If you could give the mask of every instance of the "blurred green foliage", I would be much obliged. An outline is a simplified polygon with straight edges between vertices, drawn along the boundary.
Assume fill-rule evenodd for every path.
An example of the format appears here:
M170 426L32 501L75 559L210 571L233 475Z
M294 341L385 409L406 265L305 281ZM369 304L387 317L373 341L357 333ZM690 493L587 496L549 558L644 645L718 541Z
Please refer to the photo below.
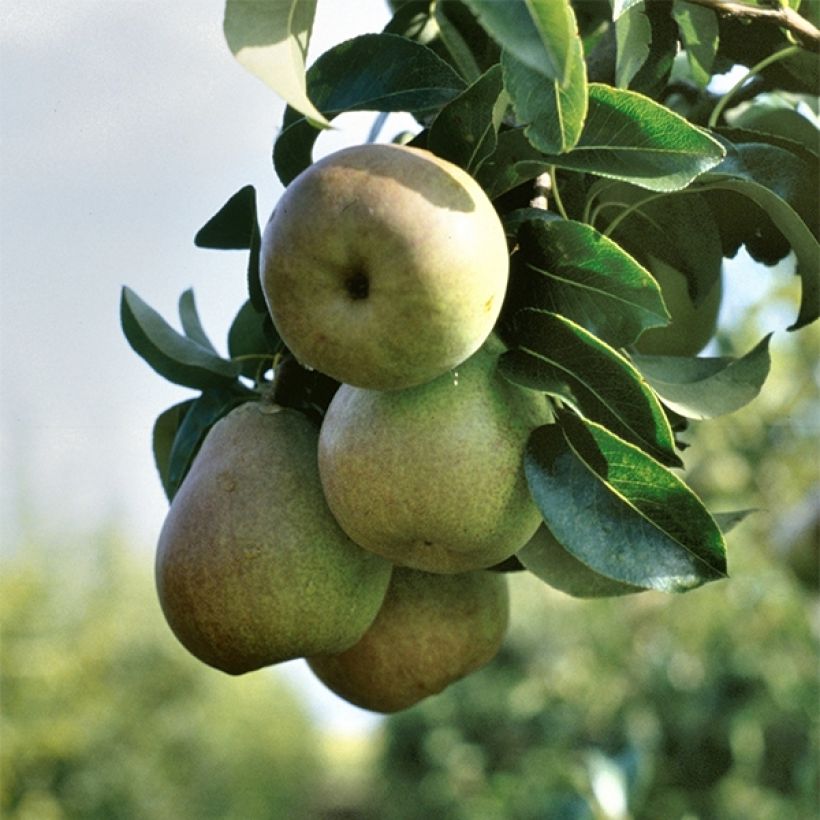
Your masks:
M6 820L100 820L172 818L178 819L314 818L310 800L319 781L318 737L299 701L278 677L266 672L235 679L203 666L180 648L163 621L153 590L152 562L148 556L136 557L113 538L102 537L91 543L53 546L30 544L0 565L0 616L3 630L0 648L0 765L0 815Z
M820 329L815 325L796 335L777 333L773 345L773 371L760 397L738 413L695 426L685 433L687 478L713 511L758 508L729 535L730 578L680 596L647 593L620 599L581 602L554 591L523 573L513 579L513 627L500 657L484 670L387 722L379 783L384 785L376 817L393 820L435 817L459 820L488 817L519 819L630 818L637 820L786 820L820 816L820 688L818 682L820 511ZM796 282L786 282L720 335L718 352L737 355L752 347L776 321L794 311ZM394 797L405 789L414 789L414 801L399 803Z
M61 538L22 545L0 562L0 815L9 820L229 819L242 820L439 820L563 820L613 818L644 820L801 820L818 815L820 598L817 583L820 510L818 466L820 331L815 325L796 335L777 334L773 346L773 372L761 396L739 412L687 431L689 479L713 510L761 508L729 534L730 578L677 597L650 592L618 599L579 602L551 589L526 573L512 575L513 627L500 655L487 668L382 724L367 746L322 735L280 676L265 672L233 679L199 664L178 645L162 619L153 587L151 558L106 535L78 544ZM772 316L756 321L756 309L719 339L722 352L742 353L758 341ZM788 283L761 302L761 310L790 314L796 283Z

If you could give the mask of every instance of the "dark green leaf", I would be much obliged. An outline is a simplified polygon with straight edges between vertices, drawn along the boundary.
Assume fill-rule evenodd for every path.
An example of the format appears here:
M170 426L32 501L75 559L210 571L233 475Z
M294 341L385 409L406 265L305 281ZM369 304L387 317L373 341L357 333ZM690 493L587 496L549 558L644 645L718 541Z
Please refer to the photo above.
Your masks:
M245 391L238 385L232 388L209 388L193 401L181 420L168 457L167 476L164 484L169 501L172 500L189 469L207 433L216 422L236 407L255 396L249 391Z
M200 247L220 249L250 249L247 271L249 296L256 310L263 312L267 310L259 279L259 261L261 238L257 212L256 193L254 187L249 185L244 187L230 198L222 208L199 230L194 239L195 245Z
M494 40L488 36L471 11L463 3L438 2L434 4L434 18L439 30L439 35L453 63L468 82L473 82L500 59L500 49Z
M717 15L715 10L681 0L675 0L672 13L679 29L692 77L699 86L705 88L711 80L713 67L718 47L719 33Z
M254 235L259 233L257 217L256 192L254 186L248 185L239 190L220 209L196 234L194 242L197 247L220 249L251 249Z
M596 423L582 421L569 414L561 414L560 423L541 427L531 435L525 454L525 470L532 495L550 530L567 551L593 570L616 581L648 589L683 591L726 575L725 544L718 526L700 501L677 476L636 447L623 441Z
M218 355L216 349L208 338L202 326L195 303L193 289L188 289L182 293L179 300L178 309L183 330L186 336L196 342L203 347Z
M634 342L644 329L666 325L668 318L657 283L647 271L614 242L583 222L533 219L522 222L518 232L519 252L513 257L514 271L507 299L518 307L530 306L544 309L568 317L614 347L624 347Z
M234 382L239 371L238 366L216 355L206 348L175 330L157 313L128 288L124 287L122 291L120 314L123 331L131 347L156 371L171 382L185 386L201 389L208 387L229 385Z
M653 257L660 259L682 273L687 279L689 294L694 304L699 305L713 289L722 272L723 250L720 234L707 201L692 189L672 194L652 194L638 187L609 180L601 180L590 188L589 197L595 204L591 221L651 271L650 262Z
M665 404L681 416L693 419L711 418L733 412L746 405L757 396L768 375L770 367L769 343L771 338L769 334L742 358L698 358L633 355L637 367Z
M569 81L563 86L558 80L549 80L520 59L518 55L507 49L502 51L502 65L504 73L504 84L510 96L518 122L526 125L525 133L529 141L538 149L546 153L564 153L572 149L581 135L587 111L587 94L586 71L581 41L576 37L571 44L568 72Z
M583 598L597 598L618 596L645 591L644 587L627 584L609 578L592 569L577 558L560 544L545 525L542 525L528 544L517 553L517 557L524 567L540 579L554 588L574 597Z
M615 25L617 51L615 73L615 83L618 88L628 88L630 83L649 57L652 38L652 29L650 21L645 12L643 0L618 16Z
M671 191L685 187L694 179L720 162L725 153L721 144L674 112L648 98L635 92L594 83L589 85L589 108L584 128L576 147L566 154L544 157L543 161L571 170L595 173L603 176L626 181L650 190Z
M564 401L588 418L599 422L617 434L645 449L664 463L677 466L681 463L675 451L672 431L658 399L636 369L626 358L578 325L566 318L546 311L527 308L516 313L515 338L518 348L504 353L500 360L500 371L511 381L526 387L550 393Z
M797 258L797 269L802 281L802 298L797 318L790 328L794 330L809 324L820 316L820 245L811 230L794 207L806 201L802 193L806 173L813 171L794 154L776 146L754 143L734 145L726 141L729 151L727 158L702 181L712 189L718 188L740 194L759 205L791 245Z
M239 364L242 375L258 381L261 373L270 368L273 356L285 348L273 326L269 315L257 312L249 300L242 305L231 325L228 335L228 347L230 355L233 359L240 359Z
M153 427L152 440L155 464L165 493L170 502L172 495L168 482L168 473L170 462L170 457L173 443L180 425L187 412L193 404L193 400L187 400L169 408L161 414L156 420Z
M319 57L306 74L308 93L320 110L329 118L346 111L406 111L419 116L435 112L465 89L465 84L459 75L429 48L400 36L391 34L366 34L340 44ZM274 146L274 162L277 173L285 186L312 162L312 148L319 133L295 110L288 108L285 113L283 126Z
M439 156L471 171L478 167L496 148L498 131L509 101L504 91L500 65L496 65L476 80L473 84L441 110L431 125L427 140L428 148Z
M629 88L654 99L665 97L665 93L679 47L677 27L671 15L671 5L667 2L656 2L652 1L643 3L643 13L649 24L651 32L649 53L640 68L631 79Z
M326 126L326 122L305 93L304 73L306 56L314 18L317 0L277 0L273 2L261 2L257 0L226 0L223 29L229 48L239 62L269 86L290 105L318 124Z
M559 215L551 211L540 208L532 207L527 207L514 210L504 214L502 220L506 235L511 239L515 239L519 231L524 224L530 222L546 222L561 221L563 218Z
M770 139L774 137L787 140L791 147L797 145L810 152L816 157L820 148L820 134L813 123L783 100L773 95L769 95L764 99L758 98L746 108L734 114L731 121L734 127L764 135Z
M555 80L564 87L570 82L570 66L574 42L578 38L576 21L568 0L505 0L504 4L493 0L465 0L489 34L506 50L515 54L520 61L548 80Z
M477 171L476 177L491 199L495 199L526 181L534 178L549 168L549 164L527 139L522 128L503 130L499 133L496 148Z

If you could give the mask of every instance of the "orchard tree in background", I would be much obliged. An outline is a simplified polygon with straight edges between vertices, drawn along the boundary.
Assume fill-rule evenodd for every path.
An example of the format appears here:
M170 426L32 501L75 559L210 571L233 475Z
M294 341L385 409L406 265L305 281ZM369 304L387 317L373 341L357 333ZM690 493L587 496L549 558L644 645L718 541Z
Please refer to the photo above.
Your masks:
M154 456L173 513L184 502L186 535L170 566L182 579L165 615L194 612L184 643L207 662L203 642L250 636L251 652L264 657L271 616L303 627L303 606L315 616L318 579L349 588L354 572L294 549L294 532L325 539L323 493L346 538L395 565L436 573L525 570L577 598L616 596L650 590L684 592L728 575L724 534L745 511L710 512L684 480L681 435L694 424L737 411L760 394L769 371L770 328L748 349L729 356L698 355L714 336L723 290L723 263L744 248L756 263L733 276L767 276L766 268L788 259L801 284L788 332L799 332L820 316L817 101L820 6L798 0L727 2L720 0L392 0L393 17L382 33L356 36L305 64L316 0L272 2L227 1L223 30L232 53L289 103L273 144L273 167L287 191L262 237L253 186L241 188L194 237L199 247L248 250L248 297L230 326L227 357L220 354L201 327L191 290L181 294L179 333L130 289L123 288L120 317L128 342L162 377L198 393L161 414L154 425ZM261 454L271 441L225 463L196 459L213 425L250 402L265 413L300 413L320 427L300 457L270 471L269 482L289 481L277 504L261 512ZM314 142L335 116L350 111L376 111L370 140L401 144L378 155L415 158L412 173L373 159L375 146L313 162ZM505 538L465 565L457 545L465 532L494 533L500 519L481 519L495 499L534 509L531 528L504 525ZM339 383L350 373L312 358L316 348L362 361L389 349L394 382ZM492 219L498 222L507 276L502 291L476 300L494 253ZM413 357L431 337L444 363L421 384ZM379 655L378 679L397 686L402 642ZM340 303L324 309L323 265L339 260ZM438 232L463 240L475 233L438 275L434 265L456 240L427 247ZM413 133L386 134L391 112L409 112L418 124ZM473 354L492 359L474 388L461 364ZM360 629L330 650L335 657L373 639ZM492 221L464 225L454 218L456 200ZM197 517L194 478L209 487L208 520ZM472 302L494 311L492 324L476 336ZM290 499L308 494L322 510L295 513ZM385 571L368 589L392 607ZM717 94L713 78L731 71L735 85ZM432 644L456 640L444 618ZM445 345L469 336L470 342L449 360ZM403 244L381 228L394 215ZM387 179L424 201L399 199ZM447 556L426 564L425 546ZM167 582L167 558L157 565L161 586ZM336 688L356 702L349 678ZM417 680L418 698L430 693L429 680ZM458 181L453 195L436 174ZM450 647L439 653L448 664L458 652ZM414 276L395 281L396 269Z

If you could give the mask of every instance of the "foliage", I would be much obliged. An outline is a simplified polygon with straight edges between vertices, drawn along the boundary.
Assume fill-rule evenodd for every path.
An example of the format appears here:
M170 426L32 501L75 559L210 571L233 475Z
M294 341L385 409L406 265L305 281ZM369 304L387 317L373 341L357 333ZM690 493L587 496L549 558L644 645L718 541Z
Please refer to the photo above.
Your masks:
M498 327L509 349L500 362L507 379L548 395L559 412L550 429L536 431L530 442L527 473L534 499L564 550L610 580L640 589L686 590L725 575L724 535L697 497L671 468L680 467L680 433L696 421L735 411L758 395L769 372L768 327L743 352L694 359L639 356L633 345L644 330L668 323L662 292L647 268L651 256L682 272L695 307L714 288L723 263L743 246L761 266L789 257L802 286L790 330L804 328L820 316L820 277L816 185L818 174L817 128L813 125L820 37L810 13L799 4L777 13L756 3L733 4L731 13L718 13L714 1L571 2L567 0L397 2L385 32L364 34L332 48L305 67L316 0L293 0L269 8L238 0L226 4L225 33L234 55L289 102L273 151L274 168L285 185L310 165L318 130L344 111L379 111L374 139L389 112L410 112L419 124L411 141L467 168L489 194L507 229L512 261L512 278ZM231 326L227 359L219 354L198 323L192 294L182 294L179 333L127 287L122 294L122 325L131 346L165 378L202 393L161 414L154 433L155 456L165 490L171 499L210 425L238 404L273 389L275 400L320 418L338 384L298 365L280 340L264 306L257 274L260 238L253 187L244 186L198 234L199 246L247 249L249 297ZM745 67L745 81L717 96L712 79L737 65ZM622 563L612 549L630 549L637 537L646 555ZM591 522L584 512L594 497L600 514ZM587 521L584 527L564 526L559 519Z
M744 554L730 588L715 586L669 601L652 592L639 597L581 602L547 590L523 573L512 578L517 610L508 642L493 664L413 709L389 718L383 762L376 779L388 785L377 816L405 820L434 816L455 820L494 816L549 819L611 817L653 818L714 817L730 820L812 816L818 797L817 679L815 673L817 636L811 632L809 604L786 569ZM389 797L414 788L414 801L397 806ZM756 535L751 520L737 532L750 542Z
M525 818L587 818L618 815L617 807L636 820L685 816L767 820L813 816L820 800L820 744L817 597L820 590L820 472L812 455L818 436L820 334L816 328L800 337L785 337L774 347L771 386L754 405L692 431L685 455L693 484L702 497L718 508L760 507L729 535L737 553L731 580L670 601L654 593L627 599L580 601L539 586L525 574L513 574L513 627L501 655L493 665L414 709L391 718L386 727L385 750L377 780L387 783L379 818L506 816ZM721 346L746 345L774 315L789 310L796 282L767 290L763 300L720 336ZM389 796L419 783L412 811L395 812Z
M320 783L318 738L300 704L281 680L268 674L229 681L178 650L157 609L150 571L135 569L135 559L116 538L103 537L88 550L62 545L62 551L40 544L26 544L25 554L4 561L0 578L0 613L2 625L0 688L2 692L0 813L9 820L153 818L314 818L309 797Z

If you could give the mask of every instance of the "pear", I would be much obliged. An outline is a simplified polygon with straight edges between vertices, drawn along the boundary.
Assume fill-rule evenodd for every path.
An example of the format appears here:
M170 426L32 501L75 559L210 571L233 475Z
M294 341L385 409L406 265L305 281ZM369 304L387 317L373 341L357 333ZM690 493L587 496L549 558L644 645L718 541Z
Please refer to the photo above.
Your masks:
M339 381L372 389L398 389L427 382L464 361L484 343L499 316L507 285L509 258L504 230L495 209L478 183L463 169L425 150L399 145L369 144L342 149L318 161L293 180L279 201L264 230L260 258L261 285L276 329L299 362Z
M509 596L506 576L501 573L479 571L453 575L438 575L397 567L394 571L383 605L373 624L355 645L342 653L308 658L309 667L328 688L355 705L377 712L395 712L406 708L483 666L496 655L505 634L509 617Z
M523 469L523 453L530 431L552 419L545 395L511 384L497 372L499 347L494 337L463 365L427 384L399 391L380 392L343 385L331 401L321 427L319 447L320 476L329 507L344 530L356 543L401 565L430 572L453 573L489 567L512 555L530 539L542 519L529 493Z
M355 545L337 525L325 503L318 476L316 456L318 429L301 413L268 403L250 402L235 409L211 428L172 502L161 532L156 559L156 581L161 607L172 630L183 645L201 661L233 675L310 654L342 651L356 642L374 619L384 598L392 568L389 563Z

